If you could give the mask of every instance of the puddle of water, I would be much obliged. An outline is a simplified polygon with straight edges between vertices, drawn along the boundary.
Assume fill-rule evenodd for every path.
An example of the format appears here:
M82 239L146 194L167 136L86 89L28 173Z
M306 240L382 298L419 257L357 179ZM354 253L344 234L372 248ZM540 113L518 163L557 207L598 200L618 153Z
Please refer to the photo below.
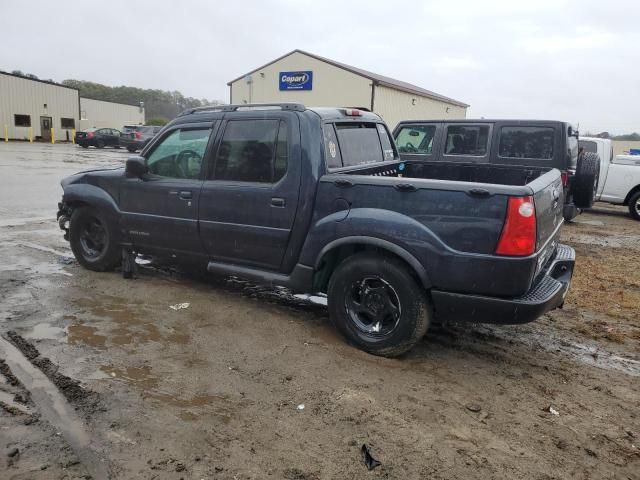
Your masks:
M107 339L105 336L96 334L98 329L96 327L80 324L76 324L67 326L68 343L73 345L81 343L92 347L101 349L105 348L105 344Z
M66 257L70 257L74 255L70 249L63 251L54 249L49 247L43 246L29 242L17 242L13 245L20 246L29 248L47 253L51 253L59 256Z
M36 325L35 325L30 333L23 335L27 338L40 340L41 339L57 339L63 336L66 331L62 328L53 326L49 323L41 323Z
M84 424L57 388L40 370L35 367L23 356L19 350L4 338L0 337L0 351L14 374L30 393L33 400L42 416L55 428L61 433L93 478L101 480L106 480L108 477L105 459L100 457L92 443L92 439L85 428Z
M52 216L46 217L24 218L6 219L0 220L0 227L10 227L23 226L31 223L48 221L52 221Z

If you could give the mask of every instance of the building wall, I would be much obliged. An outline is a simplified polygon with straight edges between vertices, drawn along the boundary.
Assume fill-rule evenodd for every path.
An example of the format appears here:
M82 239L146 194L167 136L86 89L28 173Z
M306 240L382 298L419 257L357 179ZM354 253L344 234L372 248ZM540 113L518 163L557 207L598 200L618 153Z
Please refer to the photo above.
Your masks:
M107 127L121 130L124 125L131 124L145 124L145 114L144 109L140 107L97 100L84 98L80 98L80 112L81 116L80 125L80 130L93 127Z
M79 96L77 90L23 78L0 73L0 133L3 139L6 125L9 139L29 139L30 127L15 126L14 115L30 115L32 133L34 140L41 135L40 116L46 116L50 117L56 140L67 140L67 132L71 138L71 129L67 130L61 127L61 118L73 118L77 127L79 112Z
M307 106L346 106L371 108L371 81L367 79L295 51L294 53L252 74L253 83L250 87L243 77L231 84L231 103L301 102ZM295 90L279 91L279 73L285 71L309 71L313 71L313 83L312 90L304 91Z
M376 86L374 100L374 111L380 115L392 130L400 120L441 119L460 119L466 117L466 108L456 105L382 86Z

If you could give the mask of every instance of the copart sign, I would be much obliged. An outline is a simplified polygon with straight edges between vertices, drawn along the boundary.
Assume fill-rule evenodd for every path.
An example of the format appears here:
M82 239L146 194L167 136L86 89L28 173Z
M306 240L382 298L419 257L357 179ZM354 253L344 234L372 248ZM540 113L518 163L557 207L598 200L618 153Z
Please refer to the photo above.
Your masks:
M279 72L279 91L294 90L312 90L313 75L313 71L295 71L291 72Z

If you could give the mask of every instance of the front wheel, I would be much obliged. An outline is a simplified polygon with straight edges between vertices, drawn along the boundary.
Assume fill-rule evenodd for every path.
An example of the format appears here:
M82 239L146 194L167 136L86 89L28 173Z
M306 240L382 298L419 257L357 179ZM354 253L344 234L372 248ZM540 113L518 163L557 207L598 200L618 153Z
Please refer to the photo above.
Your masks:
M135 153L136 151L137 150L133 147L127 147L127 150L131 153Z
M424 289L412 275L408 267L398 259L381 254L359 253L346 259L337 267L330 280L328 290L328 305L331 321L347 340L359 348L372 354L389 357L401 355L411 349L425 334L428 328L431 316L431 308Z
M629 211L632 217L636 220L640 220L640 190L630 197L628 205Z
M70 224L70 245L75 257L82 266L92 271L107 271L112 270L119 264L121 257L118 243L115 237L115 231L103 213L92 207L79 207L72 213Z
M102 140L98 140L96 143L96 148L100 149L104 148L105 145L103 141Z

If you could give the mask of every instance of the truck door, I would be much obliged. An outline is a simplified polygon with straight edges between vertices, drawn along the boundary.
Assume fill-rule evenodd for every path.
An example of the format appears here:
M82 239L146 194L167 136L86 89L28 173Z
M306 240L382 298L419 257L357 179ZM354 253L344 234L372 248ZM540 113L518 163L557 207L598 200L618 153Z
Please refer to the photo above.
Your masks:
M166 254L204 254L198 233L197 217L200 193L203 181L203 160L214 124L210 122L205 124L190 124L180 125L166 132L163 139L145 156L149 172L144 178L126 178L122 184L120 198L124 233L136 247Z
M224 261L258 266L275 270L281 266L296 215L300 184L300 149L292 147L299 144L299 122L295 115L271 112L268 118L259 112L239 112L227 118L223 125L211 167L202 188L199 209L200 232L204 248L211 258Z

